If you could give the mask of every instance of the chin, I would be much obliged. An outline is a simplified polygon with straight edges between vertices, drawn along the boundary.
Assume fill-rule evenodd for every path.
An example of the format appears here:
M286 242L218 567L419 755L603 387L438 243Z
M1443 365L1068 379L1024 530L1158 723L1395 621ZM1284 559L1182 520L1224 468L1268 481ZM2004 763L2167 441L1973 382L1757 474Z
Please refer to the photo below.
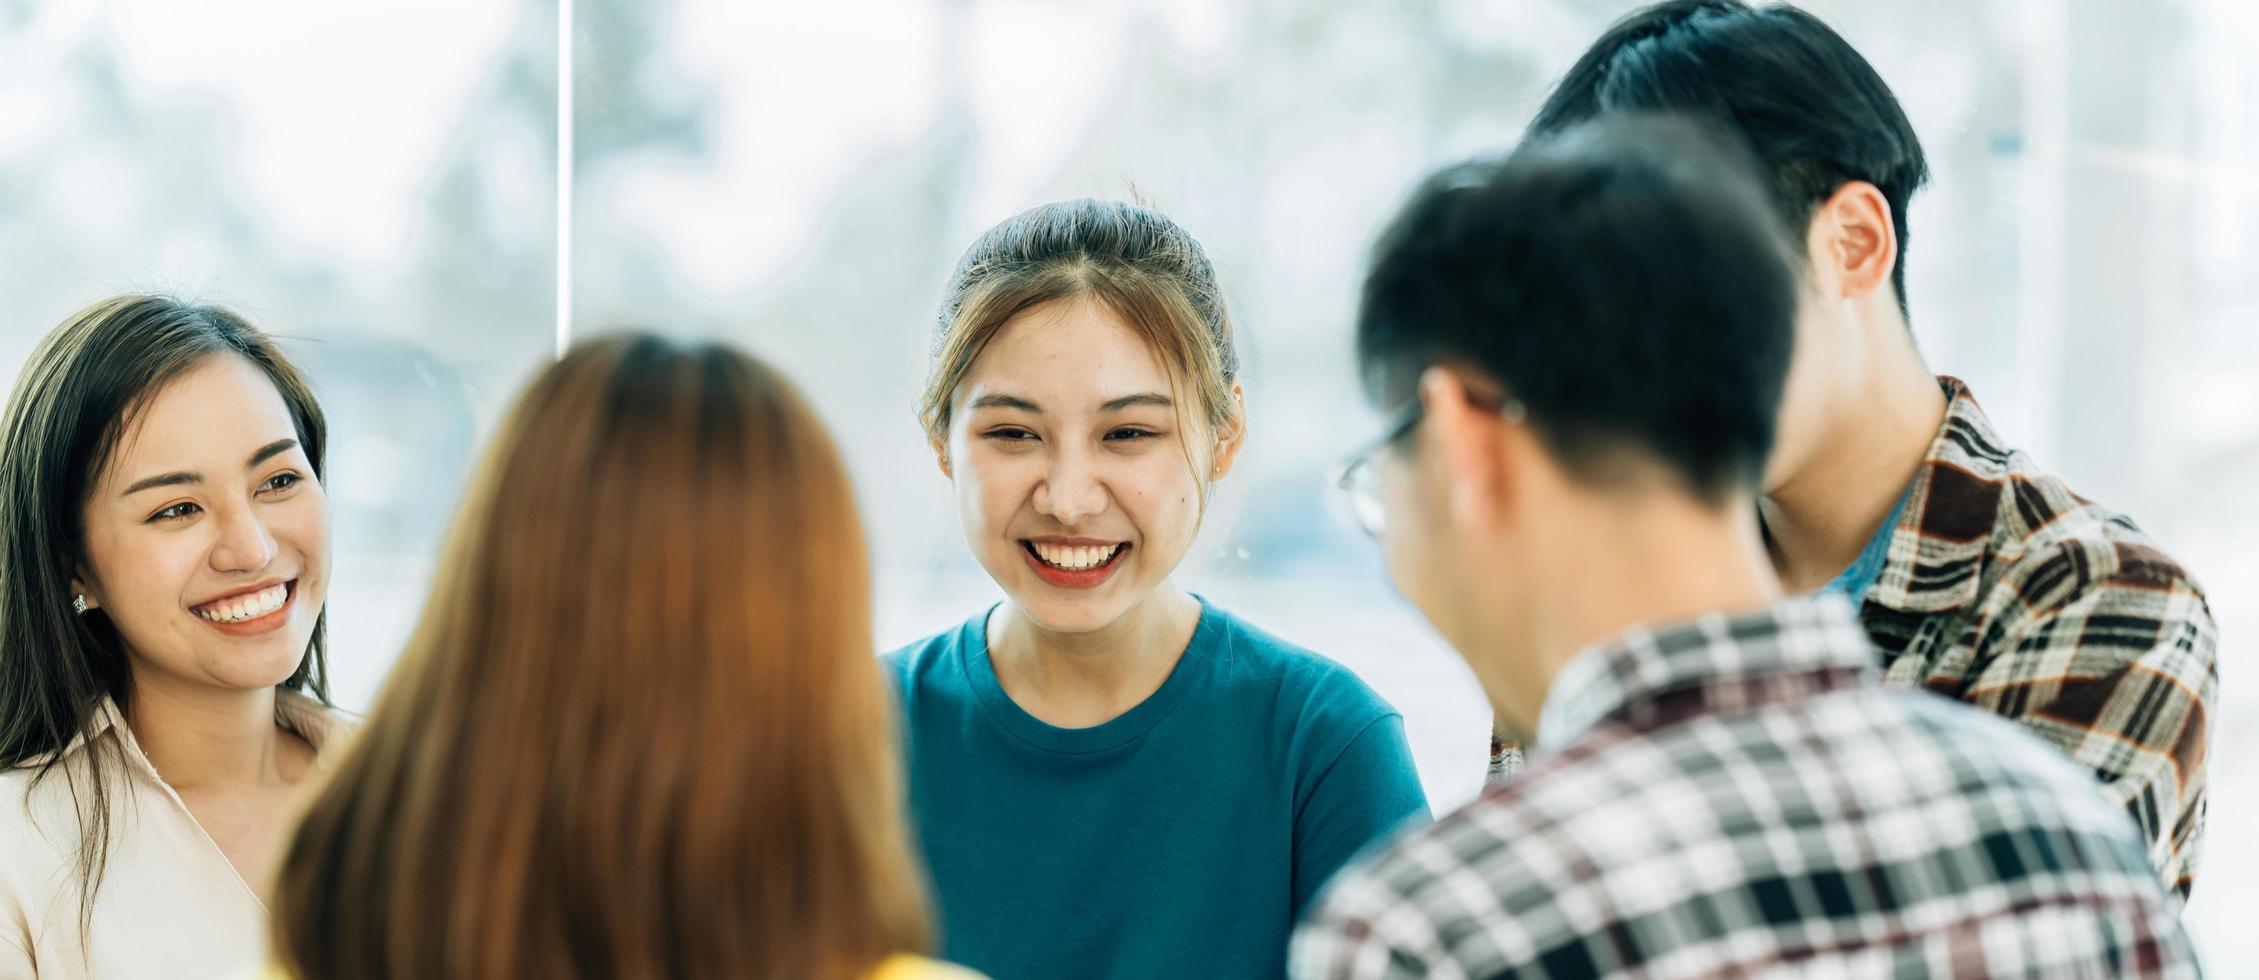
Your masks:
M308 637L300 636L286 640L278 637L274 644L255 651L224 652L208 661L210 665L206 673L227 687L242 690L253 690L281 685L293 675L308 655Z
M1062 596L1039 583L1030 588L1011 590L1009 596L1014 605L1032 622L1050 632L1064 634L1088 633L1103 629L1120 619L1128 610L1130 604L1108 597L1093 596L1081 597Z

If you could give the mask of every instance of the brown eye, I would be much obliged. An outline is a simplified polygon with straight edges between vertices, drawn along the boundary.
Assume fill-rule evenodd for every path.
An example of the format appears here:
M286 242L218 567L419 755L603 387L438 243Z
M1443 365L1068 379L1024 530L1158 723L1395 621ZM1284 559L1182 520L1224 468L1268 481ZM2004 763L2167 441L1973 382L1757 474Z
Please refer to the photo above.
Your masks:
M183 502L159 510L148 519L147 523L181 520L193 515L202 509L197 505L189 502Z

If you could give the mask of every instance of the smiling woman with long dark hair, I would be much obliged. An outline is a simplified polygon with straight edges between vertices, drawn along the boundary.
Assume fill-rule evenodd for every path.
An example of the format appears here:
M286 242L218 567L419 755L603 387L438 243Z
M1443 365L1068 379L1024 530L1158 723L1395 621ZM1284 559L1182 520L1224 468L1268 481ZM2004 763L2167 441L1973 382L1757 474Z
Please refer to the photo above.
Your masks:
M325 420L307 385L265 336L229 311L152 296L122 296L85 308L53 332L32 355L7 406L0 445L0 977L141 977L217 976L257 964L266 927L265 888L298 785L318 772L318 753L339 725L327 706L322 620L329 565L329 509L321 481Z

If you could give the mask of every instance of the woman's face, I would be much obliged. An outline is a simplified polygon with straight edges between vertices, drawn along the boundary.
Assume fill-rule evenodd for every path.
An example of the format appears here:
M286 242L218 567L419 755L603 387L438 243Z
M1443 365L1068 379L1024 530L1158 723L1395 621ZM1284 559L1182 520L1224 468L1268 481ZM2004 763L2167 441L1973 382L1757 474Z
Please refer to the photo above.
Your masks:
M943 463L958 493L961 521L973 553L1019 608L1041 627L1058 632L1090 632L1116 622L1164 582L1188 550L1200 523L1202 481L1222 477L1238 447L1206 431L1183 431L1168 374L1154 349L1100 303L1076 297L1030 308L1000 329L954 392ZM1184 414L1203 419L1201 406L1193 405Z
M238 690L273 686L289 678L303 657L326 594L330 521L326 500L280 392L259 368L239 355L209 355L155 393L129 423L84 506L86 561L73 585L108 616L123 640L137 685L156 680Z

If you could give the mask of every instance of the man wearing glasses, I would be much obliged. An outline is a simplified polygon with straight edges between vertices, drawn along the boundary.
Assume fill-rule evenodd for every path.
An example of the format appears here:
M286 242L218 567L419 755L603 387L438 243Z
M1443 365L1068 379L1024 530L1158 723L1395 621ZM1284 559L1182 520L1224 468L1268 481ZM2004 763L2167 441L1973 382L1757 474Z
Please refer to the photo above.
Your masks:
M1299 979L1751 975L2196 975L2175 911L2123 812L2063 755L1995 716L1950 700L1884 686L1873 649L1843 595L1784 597L1762 543L1755 504L1790 357L1797 284L1789 251L1746 160L1686 122L1627 116L1526 147L1508 160L1449 169L1422 187L1381 240L1364 291L1356 335L1368 394L1395 410L1381 440L1351 461L1341 479L1401 590L1468 661L1509 735L1534 740L1533 764L1513 780L1337 877L1293 943L1290 972Z

